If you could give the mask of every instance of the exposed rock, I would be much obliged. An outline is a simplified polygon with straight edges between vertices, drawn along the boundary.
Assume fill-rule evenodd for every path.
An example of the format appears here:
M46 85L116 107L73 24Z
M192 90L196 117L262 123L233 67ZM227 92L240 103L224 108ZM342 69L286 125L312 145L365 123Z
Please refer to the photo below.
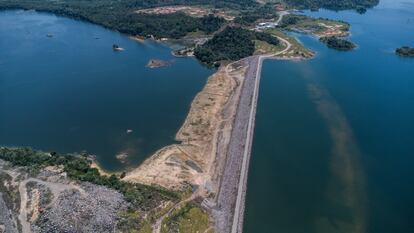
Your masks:
M150 68L158 68L168 66L172 63L168 61L164 61L159 59L153 59L149 60L149 61L146 66Z

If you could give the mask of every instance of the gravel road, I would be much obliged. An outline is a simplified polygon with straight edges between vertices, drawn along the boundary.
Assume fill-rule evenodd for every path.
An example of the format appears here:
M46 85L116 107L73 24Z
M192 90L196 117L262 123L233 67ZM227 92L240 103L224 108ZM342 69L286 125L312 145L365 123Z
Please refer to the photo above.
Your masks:
M285 49L277 53L273 54L249 57L242 60L249 64L245 77L242 88L233 127L231 138L228 147L226 162L216 203L216 207L213 211L216 221L216 232L221 233L242 233L243 229L243 225L245 202L245 198L247 187L247 177L251 153L251 149L254 131L255 118L256 112L261 74L261 64L264 59L274 57L286 53L292 46L290 42L280 37L276 37L286 45Z
M245 190L239 192L240 176L241 173L246 174L243 180L247 178L247 171L243 170L249 166L247 165L250 155L251 140L248 144L246 149L246 138L252 138L253 130L248 130L249 122L251 120L254 124L254 119L250 120L252 112L252 103L255 112L256 99L253 104L252 99L255 92L256 84L256 76L258 72L259 58L258 56L254 56L245 59L249 64L243 84L232 131L232 135L227 152L227 158L220 189L217 200L217 204L214 213L216 216L216 232L223 233L232 232L232 225L234 221L234 217L237 216L236 232L241 232L244 205L239 205L242 209L238 209L235 216L235 210L238 193L241 193L243 204L244 200ZM243 159L246 151L248 154L246 159Z

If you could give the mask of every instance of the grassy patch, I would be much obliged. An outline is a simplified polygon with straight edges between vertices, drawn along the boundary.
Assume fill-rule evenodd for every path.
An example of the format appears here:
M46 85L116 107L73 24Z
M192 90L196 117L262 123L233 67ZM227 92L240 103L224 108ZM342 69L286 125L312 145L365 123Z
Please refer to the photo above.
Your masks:
M280 44L276 46L263 41L257 40L255 40L255 55L266 54L274 54L279 52L283 50L286 46L281 43Z
M16 213L19 209L20 205L20 196L18 190L18 188L16 187L11 186L12 177L6 173L2 172L0 172L0 192L2 195L2 197L6 204L9 209L15 211Z
M163 221L162 226L161 233L171 233L175 232L184 233L188 233L205 232L209 227L209 219L208 214L196 205L192 203L189 203L181 208L176 210L168 217Z
M137 233L151 233L152 229L151 224L147 221L142 219L141 215L137 211L129 210L120 214L120 220L118 224L118 229L120 232Z
M146 222L144 224L138 232L139 233L152 233L152 228L150 223Z

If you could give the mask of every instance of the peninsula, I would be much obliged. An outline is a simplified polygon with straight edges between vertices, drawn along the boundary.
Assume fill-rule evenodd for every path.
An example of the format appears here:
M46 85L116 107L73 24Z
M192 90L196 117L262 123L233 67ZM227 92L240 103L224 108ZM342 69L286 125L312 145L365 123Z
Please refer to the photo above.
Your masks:
M356 48L356 45L349 41L345 39L336 37L335 36L332 36L328 37L324 37L320 38L320 41L324 43L330 48L331 48L342 51L348 51L353 49Z

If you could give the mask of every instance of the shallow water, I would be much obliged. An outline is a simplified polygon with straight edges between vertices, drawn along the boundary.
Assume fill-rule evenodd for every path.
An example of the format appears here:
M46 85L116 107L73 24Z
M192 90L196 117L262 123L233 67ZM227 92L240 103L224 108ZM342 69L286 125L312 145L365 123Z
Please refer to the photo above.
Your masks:
M302 42L317 52L317 58L306 62L266 61L263 70L251 164L249 174L245 222L245 233L267 233L271 232L294 233L331 233L336 232L405 233L414 232L414 171L412 167L414 157L414 59L405 59L394 55L394 49L403 45L414 46L414 3L409 1L397 1L385 0L362 16L352 11L336 12L322 10L318 12L305 12L309 15L343 20L351 23L352 40L358 44L358 49L351 52L340 52L326 48L315 39L307 36L297 35Z
M84 150L97 156L98 160L106 169L115 170L130 166L135 166L157 150L168 144L173 143L175 135L187 115L191 102L197 92L201 90L207 78L213 71L201 66L195 59L185 58L176 59L172 56L168 47L154 42L138 43L121 34L96 25L44 13L37 13L33 11L2 11L0 18L0 145L15 146L30 146L40 150L66 152L80 152ZM174 61L171 66L158 69L145 68L146 63L153 58ZM121 153L126 153L130 156L123 165L114 157ZM111 46L115 43L124 48L124 52L114 52ZM128 128L134 131L127 135Z

